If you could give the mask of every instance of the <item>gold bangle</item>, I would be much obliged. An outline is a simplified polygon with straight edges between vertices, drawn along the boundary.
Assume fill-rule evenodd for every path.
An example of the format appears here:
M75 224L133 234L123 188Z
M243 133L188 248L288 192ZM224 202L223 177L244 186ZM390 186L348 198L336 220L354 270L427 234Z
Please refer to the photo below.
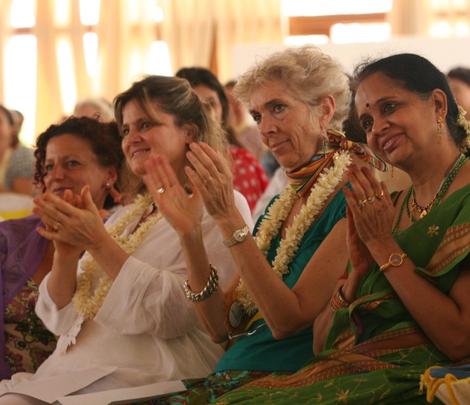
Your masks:
M335 292L330 300L329 304L331 308L335 311L340 310L338 309L349 307L350 303L344 296L341 290L342 290L342 284Z

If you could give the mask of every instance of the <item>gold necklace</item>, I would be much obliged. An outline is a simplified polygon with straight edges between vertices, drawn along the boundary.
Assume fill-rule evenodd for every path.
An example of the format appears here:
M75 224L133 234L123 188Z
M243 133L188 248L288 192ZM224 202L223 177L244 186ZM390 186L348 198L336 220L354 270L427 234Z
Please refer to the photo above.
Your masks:
M434 206L439 204L441 200L447 192L450 186L461 168L467 159L465 155L459 154L458 158L455 161L448 173L444 178L441 183L434 197L429 204L424 207L420 206L417 202L415 196L415 192L414 187L411 187L411 197L413 198L408 198L408 202L407 207L408 215L411 221L414 222L413 212L415 212L420 220L423 218L431 211Z

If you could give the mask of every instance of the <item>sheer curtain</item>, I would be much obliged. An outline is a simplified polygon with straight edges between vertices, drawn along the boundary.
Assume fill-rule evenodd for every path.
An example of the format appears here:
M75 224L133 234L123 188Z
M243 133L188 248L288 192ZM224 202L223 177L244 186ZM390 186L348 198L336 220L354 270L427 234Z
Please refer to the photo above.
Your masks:
M174 70L187 66L195 66L210 67L211 62L215 62L218 75L222 81L232 78L232 52L234 45L246 43L282 43L282 25L280 0L197 0L162 0L162 4L165 17L162 27L162 38L169 44Z
M145 0L136 1L122 0L102 0L101 11L97 30L99 41L99 54L98 94L111 101L119 92L124 91L132 82L145 74L154 73L149 71L147 66L152 43L157 39L156 23L150 7L150 2Z
M172 65L175 72L181 67L194 66L208 67L209 65L213 47L215 23L214 22L214 8L218 6L219 1L207 0L163 0L161 3L164 14L164 19L162 23L162 39L168 43L172 60Z
M91 74L87 69L84 47L84 35L91 31L80 19L80 0L59 0L70 2L70 22L64 27L56 27L54 19L55 0L40 0L40 7L37 7L37 21L32 33L36 34L38 50L37 81L37 97L36 132L38 133L70 111L70 106L80 99L88 97L104 97L111 101L114 97L144 72L151 44L156 38L156 26L148 11L149 1L109 0L101 0L100 17L95 29L98 39L98 51L97 72ZM69 90L68 94L62 94L65 86L61 86L60 75L66 67L64 61L73 69L73 81L65 83ZM58 56L58 40L64 41L70 48L71 52L66 61Z
M36 117L36 133L38 134L45 129L52 123L57 121L60 117L63 111L61 97L58 68L57 47L57 34L54 28L54 0L41 0L41 6L37 7L36 22L33 33L37 36L37 55L38 53L37 68Z
M9 25L8 18L10 14L10 10L11 2L10 0L3 0L2 3L2 11L0 14L0 102L2 102L3 94L4 94L3 90L4 72L4 58L3 54L5 49L6 39L9 33L8 30Z
M224 81L234 78L232 69L233 61L233 47L238 44L255 43L273 44L274 43L282 43L283 37L283 25L281 15L281 0L220 0L214 3L216 26L217 42L216 46L218 75Z
M79 1L72 1L70 19L70 24L67 36L71 46L75 73L75 84L77 101L81 99L92 95L92 87L91 78L87 72L84 51L84 35L87 31L85 26L82 23L80 17L80 6Z
M223 81L232 78L232 50L234 45L246 43L272 43L282 41L282 28L280 0L101 0L99 20L96 25L85 26L80 15L80 0L37 0L36 23L28 32L34 35L37 45L37 82L35 95L29 96L36 101L35 135L70 112L77 100L86 97L102 96L110 100L144 74L155 73L152 69L159 63L152 51L155 41L162 40L168 44L174 72L181 67L193 65L218 68L216 72ZM4 49L7 41L14 33L9 20L11 0L1 0L0 23L0 50ZM90 71L89 60L90 55L84 49L84 35L97 33L98 45L96 71ZM0 51L0 102L4 93L4 55ZM56 8L59 3L70 11L63 22L56 21ZM154 12L156 4L162 8L164 19L159 24Z
M389 15L393 35L421 35L444 36L457 35L462 32L465 33L465 25L467 34L470 35L470 0L394 0L391 13ZM439 31L438 23L444 23L444 30Z
M396 36L413 35L426 35L428 32L430 24L432 12L431 0L394 0L393 3L392 9L388 16L388 19L391 25L392 35Z

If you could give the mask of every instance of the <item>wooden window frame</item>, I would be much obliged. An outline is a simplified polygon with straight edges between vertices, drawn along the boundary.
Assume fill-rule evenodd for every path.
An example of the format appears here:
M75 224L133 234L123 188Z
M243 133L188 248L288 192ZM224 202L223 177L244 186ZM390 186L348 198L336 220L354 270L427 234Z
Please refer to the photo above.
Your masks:
M330 36L331 27L335 24L340 23L382 23L387 21L387 13L374 13L370 14L357 14L337 15L315 16L301 16L289 17L289 36L306 35L323 35Z

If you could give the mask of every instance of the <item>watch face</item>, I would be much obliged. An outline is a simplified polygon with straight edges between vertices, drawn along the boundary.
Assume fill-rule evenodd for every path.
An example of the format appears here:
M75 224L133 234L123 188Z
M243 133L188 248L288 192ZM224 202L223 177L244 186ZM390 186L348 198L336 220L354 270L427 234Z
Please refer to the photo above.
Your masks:
M403 259L401 255L399 254L394 254L392 255L391 255L389 260L391 265L394 266L398 266L402 264L403 263Z
M239 241L239 242L243 241L243 240L247 235L249 231L247 227L240 229L235 232L233 236L235 240Z

